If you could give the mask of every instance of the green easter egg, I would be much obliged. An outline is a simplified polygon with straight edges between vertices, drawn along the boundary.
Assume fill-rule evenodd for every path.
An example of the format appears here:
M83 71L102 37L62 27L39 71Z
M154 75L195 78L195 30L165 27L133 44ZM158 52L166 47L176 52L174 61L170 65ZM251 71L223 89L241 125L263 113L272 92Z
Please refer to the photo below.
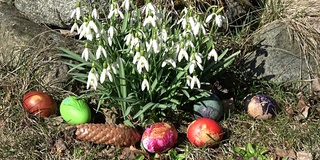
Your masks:
M71 96L66 98L61 102L60 107L60 112L63 119L69 124L79 124L86 123L90 122L91 118L91 112L89 107L86 102L73 96Z

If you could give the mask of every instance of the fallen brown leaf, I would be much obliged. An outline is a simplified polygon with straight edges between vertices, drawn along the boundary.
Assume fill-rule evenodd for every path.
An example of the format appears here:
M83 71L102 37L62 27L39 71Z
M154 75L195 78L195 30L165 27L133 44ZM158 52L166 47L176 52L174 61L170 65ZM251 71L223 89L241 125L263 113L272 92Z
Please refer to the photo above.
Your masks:
M301 151L299 152L297 152L297 160L312 160L313 159L312 154L307 152Z
M275 150L277 156L283 158L287 157L288 155L287 151L285 149L281 149L277 147Z

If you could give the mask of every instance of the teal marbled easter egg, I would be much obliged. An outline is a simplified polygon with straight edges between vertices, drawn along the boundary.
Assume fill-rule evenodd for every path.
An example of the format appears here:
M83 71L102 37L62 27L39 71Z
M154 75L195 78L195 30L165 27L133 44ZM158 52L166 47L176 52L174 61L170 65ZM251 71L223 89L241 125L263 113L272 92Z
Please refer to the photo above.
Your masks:
M200 99L193 105L193 109L195 118L210 118L217 121L222 117L223 113L223 109L222 104L220 100L217 95L213 94L207 97L204 97Z

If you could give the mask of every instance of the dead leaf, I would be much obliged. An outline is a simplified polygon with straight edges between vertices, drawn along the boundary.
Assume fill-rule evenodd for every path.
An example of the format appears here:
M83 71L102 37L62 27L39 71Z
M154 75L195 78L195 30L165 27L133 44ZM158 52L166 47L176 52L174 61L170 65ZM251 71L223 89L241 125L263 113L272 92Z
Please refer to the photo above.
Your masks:
M304 116L302 117L307 118L308 117L309 109L310 108L305 102L303 99L300 99L298 103L298 107L297 105L299 112Z
M277 156L283 158L288 156L288 154L286 150L285 149L281 149L277 147L275 150Z
M320 78L317 78L313 79L313 80L311 84L311 89L314 95L316 95L319 99L320 97Z
M297 152L297 160L312 160L313 159L312 154L307 152L301 151L302 152Z
M293 117L294 115L294 111L291 105L289 105L285 107L285 110L287 114L289 117Z
M53 147L52 146L51 152L57 154L61 156L62 155L67 153L67 148L62 138L60 138L56 140Z
M295 152L291 149L288 151L288 158L296 159L297 157Z

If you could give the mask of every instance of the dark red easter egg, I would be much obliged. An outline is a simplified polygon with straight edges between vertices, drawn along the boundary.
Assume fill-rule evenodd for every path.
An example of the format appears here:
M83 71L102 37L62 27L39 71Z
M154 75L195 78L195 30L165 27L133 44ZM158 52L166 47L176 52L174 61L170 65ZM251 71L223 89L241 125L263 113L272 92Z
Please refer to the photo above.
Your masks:
M188 127L187 132L187 137L190 142L194 145L198 147L209 146L213 146L215 145L222 140L223 136L223 130L221 126L215 121L209 118L199 118L191 123Z
M23 102L23 108L28 112L34 115L44 117L48 117L54 114L55 114L57 107L55 102L52 97L45 93L38 91L31 91L24 95L22 102Z

